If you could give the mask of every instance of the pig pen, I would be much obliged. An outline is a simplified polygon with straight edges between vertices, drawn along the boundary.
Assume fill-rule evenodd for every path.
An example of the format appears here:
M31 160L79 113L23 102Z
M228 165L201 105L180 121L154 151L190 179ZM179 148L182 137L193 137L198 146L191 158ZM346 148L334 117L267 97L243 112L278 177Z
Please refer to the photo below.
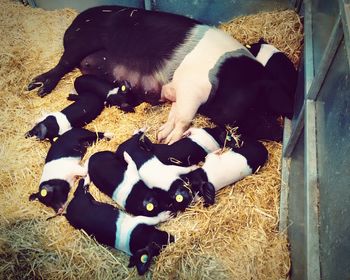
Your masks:
M33 77L50 69L56 64L63 50L62 41L63 33L77 13L70 9L47 11L26 7L14 1L0 0L0 95L1 101L0 160L0 279L140 279L135 269L128 269L128 256L116 250L100 245L82 231L74 230L63 216L46 221L54 212L38 202L28 202L29 195L37 190L49 143L24 138L25 132L32 128L36 120L45 112L59 111L70 103L66 98L73 88L73 80L81 74L77 70L65 76L51 94L43 98L38 97L35 92L26 92L26 86ZM176 236L177 241L166 248L154 261L145 277L152 279L287 279L290 268L290 259L286 232L278 232L279 215L281 143L264 142L269 152L268 163L257 173L219 191L215 205L205 209L200 201L160 227ZM244 44L256 42L261 36L287 54L297 66L299 61L302 41L302 24L295 11L285 10L240 17L219 26ZM101 140L89 149L83 161L97 151L108 150L114 151L118 145L132 135L134 130L144 126L150 127L147 134L153 141L160 125L165 122L170 106L151 107L145 103L136 108L136 114L126 114L115 108L106 108L98 118L86 127L91 130L113 132L116 136L110 141ZM91 192L97 200L114 203L91 185ZM196 127L210 124L205 118L198 116L193 123Z

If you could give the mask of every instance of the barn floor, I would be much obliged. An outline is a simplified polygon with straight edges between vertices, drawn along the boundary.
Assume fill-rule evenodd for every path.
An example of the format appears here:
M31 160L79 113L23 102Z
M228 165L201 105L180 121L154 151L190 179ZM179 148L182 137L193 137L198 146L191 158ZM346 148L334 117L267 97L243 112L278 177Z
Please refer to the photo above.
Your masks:
M29 202L28 196L37 190L45 157L49 147L48 143L24 138L25 132L31 129L36 120L45 112L59 111L70 103L65 98L70 93L74 79L80 75L78 71L66 75L53 92L44 98L38 97L35 92L26 92L26 86L32 78L52 68L57 62L63 50L62 39L65 30L76 15L74 10L46 11L23 6L14 1L0 0L0 142L0 279L139 279L135 269L127 269L128 258L124 253L100 245L81 231L74 230L62 216L46 221L54 212L37 202ZM177 242L169 246L155 260L145 278L153 279L287 279L290 268L287 234L278 232L279 212L281 143L270 142L265 144L269 151L269 161L258 173L220 191L215 206L205 209L200 202L160 227L177 236ZM262 37L286 52L297 66L299 58L302 40L302 28L299 17L292 11L281 11L238 18L222 27L244 43L252 43ZM89 149L84 161L95 152L105 150L115 150L119 143L127 139L135 129L145 126L150 127L148 134L153 140L158 127L166 121L169 106L152 107L144 104L138 107L135 114L126 114L115 108L107 108L88 128L95 131L110 131L116 135L110 142L100 141ZM92 192L96 199L103 201L111 201L92 187ZM199 117L193 122L197 126L203 126L208 123L206 119Z

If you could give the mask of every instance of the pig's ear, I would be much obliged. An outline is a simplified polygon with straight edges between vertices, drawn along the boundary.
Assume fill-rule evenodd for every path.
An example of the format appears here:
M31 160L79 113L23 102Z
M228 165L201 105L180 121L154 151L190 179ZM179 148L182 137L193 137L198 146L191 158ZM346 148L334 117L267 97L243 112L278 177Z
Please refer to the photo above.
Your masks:
M135 112L134 107L133 107L129 104L125 102L124 102L120 105L120 109L126 112L133 113Z
M199 190L199 194L204 198L204 206L207 207L214 204L215 202L215 188L213 184L209 182L205 182L200 186Z
M258 42L260 44L267 44L265 40L263 39L265 38L260 38Z
M37 199L38 199L38 194L40 193L32 193L29 197L29 201L33 201Z
M31 137L32 136L36 136L38 139L43 140L46 138L47 131L48 131L46 126L44 125L46 124L40 123L38 124L37 124L35 128L31 131L32 133Z
M144 132L140 137L139 140L139 144L140 148L148 152L154 151L153 150L153 144L149 138L145 136Z
M153 250L150 250L148 246L146 248L138 250L135 254L130 257L129 263L128 267L130 268L131 267L136 266L139 276L145 274L150 266L153 256L151 252Z

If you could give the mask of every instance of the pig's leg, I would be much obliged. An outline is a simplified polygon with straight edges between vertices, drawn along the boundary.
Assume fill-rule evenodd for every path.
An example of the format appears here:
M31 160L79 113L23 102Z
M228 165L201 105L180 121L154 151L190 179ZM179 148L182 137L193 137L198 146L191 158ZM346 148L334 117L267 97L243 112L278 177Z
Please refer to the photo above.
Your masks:
M33 79L28 86L29 91L39 87L38 95L42 97L46 95L52 91L56 86L62 77L67 73L71 71L78 66L81 60L88 55L94 52L100 48L102 48L102 43L85 41L83 37L81 40L87 43L85 44L80 43L73 45L69 45L69 47L65 48L64 52L57 65L49 71L38 76Z
M168 117L167 122L163 125L160 128L158 132L157 139L158 137L158 142L162 142L170 133L174 128L175 124L175 116L176 106L176 102L173 102Z
M168 129L162 132L158 137L158 140L163 140L164 143L171 144L182 138L183 133L188 129L193 119L199 108L206 100L205 95L201 94L201 87L199 86L193 87L192 85L184 83L175 88L176 94L176 100L173 104L175 107L170 120L164 126ZM169 133L170 127L172 127L171 131Z
M162 222L164 222L170 219L172 216L170 211L162 211L164 212L160 212L157 216L153 217L139 216L134 216L133 218L136 223L139 224L156 225Z

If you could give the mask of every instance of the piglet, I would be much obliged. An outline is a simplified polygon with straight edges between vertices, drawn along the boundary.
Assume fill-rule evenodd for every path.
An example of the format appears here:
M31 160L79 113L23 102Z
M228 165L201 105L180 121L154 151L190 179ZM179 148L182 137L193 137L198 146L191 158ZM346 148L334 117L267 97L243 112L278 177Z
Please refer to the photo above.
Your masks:
M169 195L163 190L156 188L151 189L146 186L139 176L137 168L135 164L127 153L124 151L124 159L117 157L115 153L108 151L102 151L94 154L90 157L87 163L88 173L89 178L99 190L109 196L121 206L127 212L134 215L155 216L161 212L169 209L170 199Z
M268 153L263 144L255 140L244 140L239 148L232 144L227 145L231 148L223 152L219 151L208 154L202 167L195 170L187 174L180 176L183 181L188 181L191 186L193 192L198 194L203 197L206 206L214 204L215 200L215 192L216 192L224 187L244 178L245 177L256 172L260 167L264 165L268 157ZM182 184L182 182L178 182L178 186Z
M162 144L154 144L146 140L140 143L142 145L148 145L148 149L152 151L157 158L163 163L168 165L191 166L197 164L205 159L205 156L209 153L217 150L224 145L226 136L230 136L230 133L225 129L220 127L208 128L201 128L191 127L184 133L182 138L170 145Z
M90 193L86 191L87 186L84 187L84 180L81 179L72 199L67 208L65 216L71 225L77 229L82 229L95 238L98 242L120 250L131 256L130 259L129 267L136 266L138 272L141 276L147 271L151 263L153 257L159 255L162 248L175 241L173 236L164 231L159 230L153 226L170 218L169 212L161 212L156 217L135 216L131 216L106 203L97 202Z
M288 94L289 98L289 104L293 109L294 103L294 97L296 88L297 80L297 72L292 62L285 53L279 50L274 46L266 42L261 38L258 42L247 46L248 49L265 68L271 80L278 84L271 84L271 87L277 90L284 91ZM291 118L292 116L291 112L287 113L287 117Z
M132 89L130 83L126 81L116 81L113 83L106 80L100 77L93 75L88 74L80 76L76 79L74 83L74 87L76 91L79 95L85 95L86 92L91 92L100 97L104 102L107 107L114 106L126 112L134 112L134 107L140 104L137 100L136 96L132 93ZM73 94L69 96L75 96Z
M76 101L59 112L54 112L47 115L40 119L37 123L31 130L26 133L25 137L30 137L34 136L41 140L48 138L52 142L54 138L63 134L68 131L74 127L78 128L84 126L89 123L97 117L102 111L104 107L103 102L99 97L94 94L90 92L85 92L84 97L76 96L73 99Z
M73 128L61 136L51 146L46 157L38 192L31 194L29 198L31 201L37 199L45 205L54 209L58 213L62 213L71 187L74 182L75 176L86 176L86 170L79 163L85 153L88 145L99 139L112 137L110 133L97 133L81 128Z
M182 209L184 204L186 204L193 199L191 189L182 185L173 186L173 182L179 179L181 174L186 174L193 170L196 167L185 167L173 165L165 165L151 152L153 151L146 148L152 145L150 139L144 134L144 130L142 129L134 133L134 135L120 145L115 153L120 157L126 152L130 155L130 163L134 162L138 170L139 175L142 181L151 189L157 188L166 191L170 195L171 205L171 210L176 211ZM143 143L148 141L148 144Z

